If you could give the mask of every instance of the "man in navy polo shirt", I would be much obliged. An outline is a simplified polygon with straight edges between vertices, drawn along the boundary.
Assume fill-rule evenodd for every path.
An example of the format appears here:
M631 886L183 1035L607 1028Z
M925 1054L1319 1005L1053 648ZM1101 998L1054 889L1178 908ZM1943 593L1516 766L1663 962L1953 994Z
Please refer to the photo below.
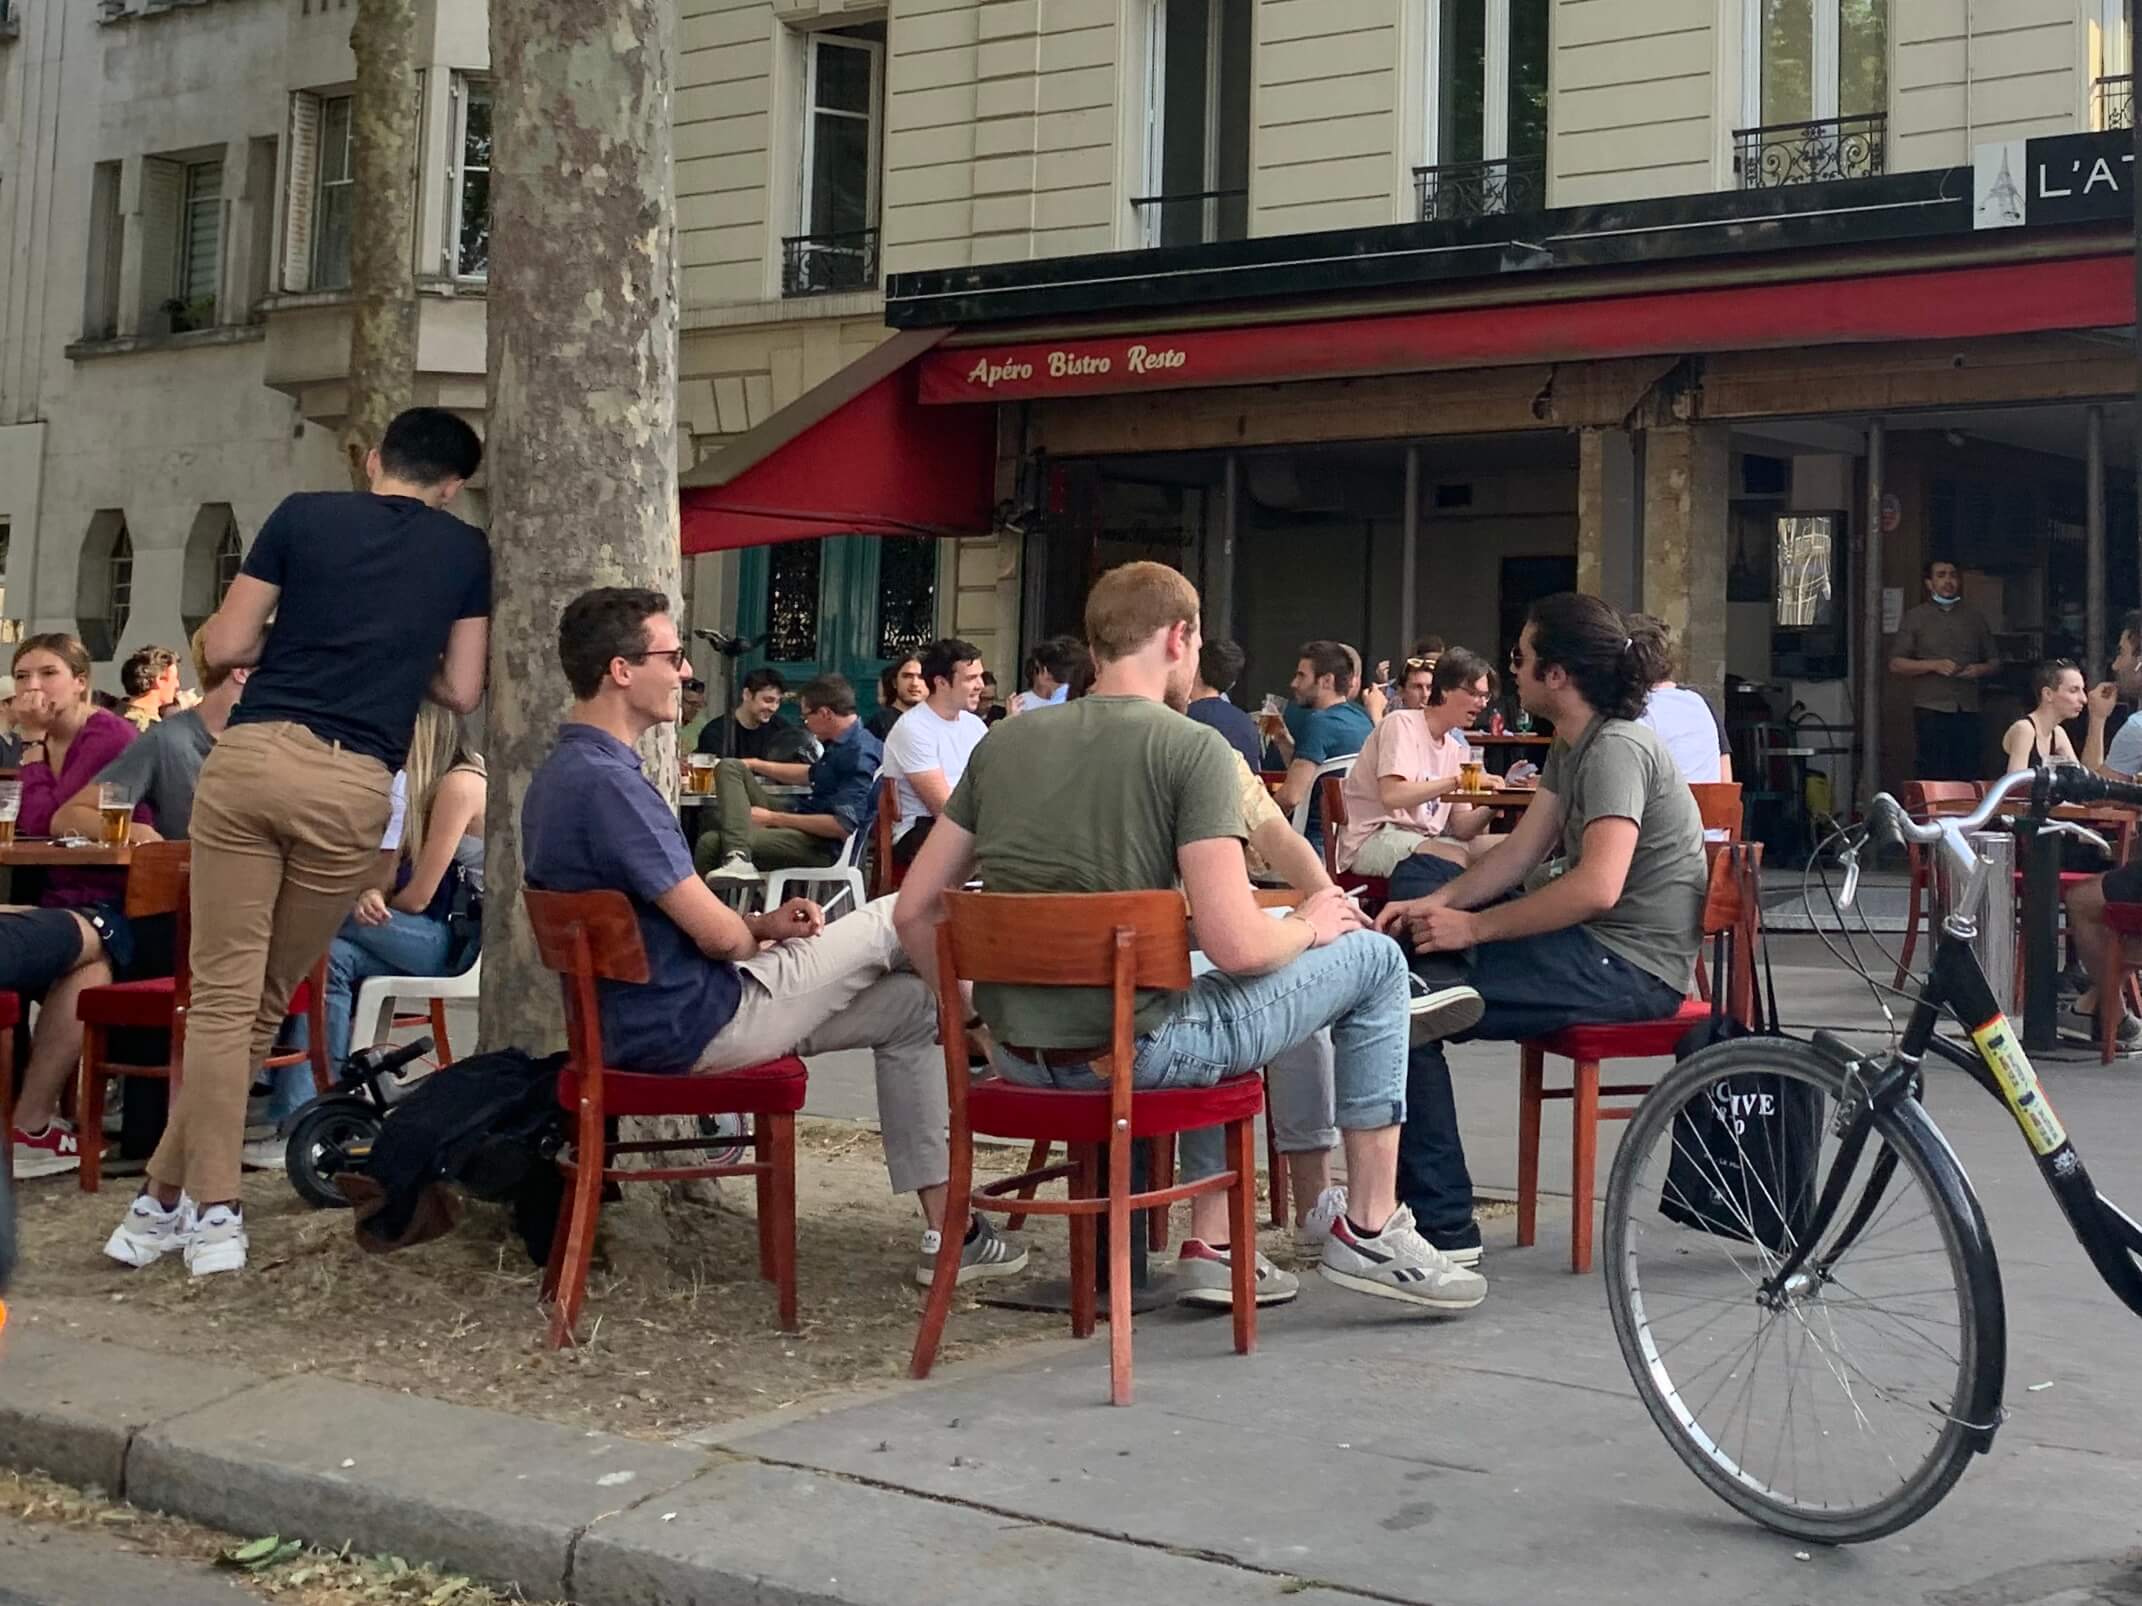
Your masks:
M553 891L617 890L632 902L649 963L648 983L598 982L604 1060L618 1069L655 1074L713 1074L777 1058L868 1046L873 1051L882 1135L893 1190L918 1193L927 1224L914 1279L926 1287L934 1271L948 1175L946 1087L932 993L905 965L891 919L893 899L882 899L828 927L819 906L799 897L768 913L743 917L723 904L700 877L674 812L644 775L634 744L655 725L676 720L689 664L665 595L656 591L604 587L576 597L561 617L558 652L576 700L560 730L558 746L533 777L523 804L522 837L528 884ZM969 1234L960 1280L1014 1274L1026 1265L1026 1249L984 1227Z

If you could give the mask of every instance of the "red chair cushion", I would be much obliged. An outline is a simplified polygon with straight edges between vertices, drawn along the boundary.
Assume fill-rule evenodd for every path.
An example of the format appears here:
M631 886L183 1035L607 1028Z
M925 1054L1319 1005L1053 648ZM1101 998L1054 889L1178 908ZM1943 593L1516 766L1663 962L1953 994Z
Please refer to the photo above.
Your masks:
M2124 936L2142 936L2142 903L2128 903L2108 902L2104 908L2105 922L2110 929Z
M85 1023L111 1027L170 1028L173 1016L175 984L173 978L165 977L125 982L85 989L78 997L77 1018Z
M1533 1040L1544 1052L1576 1060L1597 1061L1612 1059L1657 1057L1671 1054L1689 1030L1711 1018L1711 1005L1701 999L1686 999L1674 1016L1643 1022L1572 1026Z
M691 1116L737 1113L771 1114L794 1113L802 1109L807 1091L807 1072L802 1060L790 1055L776 1060L721 1073L690 1075L650 1075L604 1070L602 1096L605 1115L656 1116ZM564 1108L577 1109L580 1100L579 1073L569 1066L560 1072L556 1095Z
M10 1029L20 1024L22 1017L20 997L12 991L0 991L0 1030Z
M975 1082L968 1094L968 1112L972 1131L993 1136L1084 1143L1107 1143L1111 1128L1110 1093L1030 1088L993 1078ZM1132 1135L1140 1138L1187 1131L1254 1117L1263 1109L1263 1080L1252 1074L1228 1078L1208 1088L1162 1089L1135 1091L1132 1102Z
M307 1015L311 1008L311 988L310 977L300 981L290 997L286 1007L286 1018Z

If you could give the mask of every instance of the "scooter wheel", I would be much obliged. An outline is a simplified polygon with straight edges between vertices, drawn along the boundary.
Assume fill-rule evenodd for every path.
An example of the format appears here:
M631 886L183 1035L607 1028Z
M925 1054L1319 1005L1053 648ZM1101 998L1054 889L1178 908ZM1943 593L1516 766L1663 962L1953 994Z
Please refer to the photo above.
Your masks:
M380 1113L358 1100L334 1100L316 1105L301 1115L291 1131L286 1152L286 1174L297 1194L311 1206L322 1209L348 1208L349 1202L334 1184L334 1175L353 1169L352 1151L368 1151L380 1132Z

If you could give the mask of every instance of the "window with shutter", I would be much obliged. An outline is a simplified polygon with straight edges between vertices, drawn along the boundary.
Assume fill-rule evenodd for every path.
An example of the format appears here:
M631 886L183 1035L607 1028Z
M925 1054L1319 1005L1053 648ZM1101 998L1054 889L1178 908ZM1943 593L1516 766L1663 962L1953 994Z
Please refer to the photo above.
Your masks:
M182 165L162 158L144 158L138 211L141 260L139 328L143 334L164 334L172 331L177 279L177 255L186 176Z
M480 278L487 276L490 244L491 90L488 83L464 79L458 86L459 123L455 222L454 271L461 277Z
M176 334L215 326L220 288L221 240L223 205L223 165L221 160L186 164L184 195L177 245L178 267L172 296L178 304L172 314L172 331Z
M310 288L315 197L317 187L321 105L320 96L302 91L292 94L289 130L289 165L284 213L284 237L280 283L284 291L296 292Z
M123 232L120 206L121 164L114 162L95 164L92 177L92 197L83 329L84 339L108 339L118 332L121 255Z
M353 98L345 94L321 100L318 169L313 230L313 252L310 288L317 290L345 289L350 283L351 245L354 219Z

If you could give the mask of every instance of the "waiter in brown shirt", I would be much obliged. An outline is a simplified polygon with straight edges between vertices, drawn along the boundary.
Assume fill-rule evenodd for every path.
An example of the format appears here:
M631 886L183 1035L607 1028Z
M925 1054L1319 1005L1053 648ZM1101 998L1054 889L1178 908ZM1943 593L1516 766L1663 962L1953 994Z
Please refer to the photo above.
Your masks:
M1912 681L1917 779L1968 781L1983 778L1983 730L1980 709L1980 682L2000 666L1992 629L1982 613L1961 600L1961 575L1955 562L1938 558L1926 564L1925 584L1929 599L1904 613L1888 664L1893 674Z

